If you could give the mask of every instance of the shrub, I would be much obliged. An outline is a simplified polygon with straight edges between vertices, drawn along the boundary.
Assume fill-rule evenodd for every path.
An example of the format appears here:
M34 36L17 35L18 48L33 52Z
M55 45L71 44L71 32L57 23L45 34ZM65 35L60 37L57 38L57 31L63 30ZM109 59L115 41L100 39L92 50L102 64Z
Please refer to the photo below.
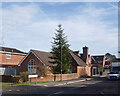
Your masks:
M24 72L20 73L20 75L21 80L19 81L23 82L21 81L26 82L28 81L28 75L30 75L30 73L28 72Z
M12 82L15 83L19 83L20 77L18 76L13 76L12 78Z
M45 76L46 75L45 72L46 68L45 70L45 66L41 65L38 66L38 71L37 72L39 76Z

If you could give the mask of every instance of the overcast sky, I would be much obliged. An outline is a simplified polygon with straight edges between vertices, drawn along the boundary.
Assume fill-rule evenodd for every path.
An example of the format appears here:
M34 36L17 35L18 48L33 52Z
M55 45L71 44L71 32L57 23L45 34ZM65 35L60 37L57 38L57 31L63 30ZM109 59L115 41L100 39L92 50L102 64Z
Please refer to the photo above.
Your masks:
M88 46L89 48L89 53L92 55L100 55L109 52L109 53L117 55L118 47L118 4L113 2L113 3L106 2L102 3L91 3L79 2L73 3L75 2L67 3L45 3L39 2L33 3L9 3L5 2L7 3L3 3L1 8L2 10L2 22L2 26L3 46L5 46L19 49L22 51L26 51L27 53L30 49L34 49L42 51L51 51L51 47L52 37L54 37L55 29L56 29L58 24L62 24L62 26L66 35L70 45L70 49L75 50L79 50L82 54L82 47L84 46Z

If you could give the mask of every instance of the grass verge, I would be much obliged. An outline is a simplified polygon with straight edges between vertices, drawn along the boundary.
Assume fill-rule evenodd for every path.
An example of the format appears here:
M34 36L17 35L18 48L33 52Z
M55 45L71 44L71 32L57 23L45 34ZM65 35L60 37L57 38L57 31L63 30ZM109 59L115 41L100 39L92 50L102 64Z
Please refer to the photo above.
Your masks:
M0 82L0 87L9 87L18 86L22 86L29 85L28 83L14 83L2 82L1 84ZM37 84L48 83L53 82L57 82L55 81L38 81ZM30 82L30 86L31 85L33 84L36 84L36 82Z

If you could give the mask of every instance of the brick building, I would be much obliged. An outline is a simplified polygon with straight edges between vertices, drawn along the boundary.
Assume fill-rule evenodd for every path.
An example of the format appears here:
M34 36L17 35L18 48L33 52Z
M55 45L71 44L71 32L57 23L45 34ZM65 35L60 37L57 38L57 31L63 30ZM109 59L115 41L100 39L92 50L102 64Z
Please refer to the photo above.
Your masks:
M47 75L54 73L52 72L52 68L50 67L55 66L55 64L51 64L50 61L52 61L49 57L53 56L52 55L51 53L47 52L40 51L36 50L30 50L29 52L19 64L20 68L20 72L30 72L32 74Z
M19 70L18 65L22 59L26 56L26 53L21 51L14 48L2 47L0 47L0 75L15 75L19 74Z
M75 53L77 52L70 51L70 55L72 56L72 64L71 62L72 68L72 73L77 73L77 67L79 66L86 67L87 65L80 57L80 56ZM79 53L78 52L78 54L79 54Z
M101 74L102 74L104 69L105 63L105 56L103 55L98 55L96 56L91 56L91 60L92 70L91 69L92 73L91 71L92 75Z
M40 74L40 72L42 76L42 74L45 75L43 74L48 75L53 74L52 70L52 66L56 66L56 64L51 64L50 61L52 61L49 57L53 56L52 55L51 53L47 52L40 51L36 50L30 50L29 52L19 64L20 68L20 72L29 72L33 74ZM86 68L88 68L88 65L76 54L72 51L70 51L70 55L72 56L71 71L73 73L78 73L79 70L80 73L79 72L79 76L82 76L80 75L81 73L85 73L82 75L86 75L88 72L90 75L90 70L89 68L86 72ZM44 70L44 72L43 72L41 68L45 69ZM80 68L82 68L81 70L83 71L80 71ZM79 69L78 67L79 65Z
M84 48L83 46L83 53L81 53L78 51L74 51L75 54L79 56L82 60L83 62L84 60L84 64L85 63L89 66L91 66L91 57L89 53L88 55L88 50L89 48L85 46Z
M81 53L78 51L74 51L74 53L79 59L79 63L77 67L77 73L79 74L79 78L81 76L87 76L85 75L90 76L91 74L91 56L87 53L89 53L88 50L89 48L85 46L84 48L83 46L83 53Z

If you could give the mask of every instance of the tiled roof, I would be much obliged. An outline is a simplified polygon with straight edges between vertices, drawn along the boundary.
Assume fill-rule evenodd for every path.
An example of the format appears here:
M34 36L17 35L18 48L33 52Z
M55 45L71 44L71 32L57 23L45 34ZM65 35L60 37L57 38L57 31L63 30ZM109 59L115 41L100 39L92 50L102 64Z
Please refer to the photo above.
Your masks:
M48 61L53 61L53 59L48 58L52 56L52 53L49 52L45 52L36 50L32 50L38 57L43 63L44 64L50 66L55 66L57 64L52 64Z
M73 51L73 53L78 54L80 52L78 51Z
M77 55L72 51L70 51L70 53L73 59L76 61L77 65L82 66L87 66L87 64ZM75 64L74 63L74 65L75 65Z
M92 63L91 61L92 64L97 62L98 61L103 61L103 60L105 56L103 55L99 55L95 56L91 56L91 59Z
M55 65L54 66L57 64L52 64L48 61L55 61L49 58L50 57L52 56L52 53L48 52L45 52L36 50L32 50L40 59L45 65L50 65L51 66ZM74 51L70 51L70 53L72 57L76 62L77 66L86 66L87 64L79 57L72 52Z

